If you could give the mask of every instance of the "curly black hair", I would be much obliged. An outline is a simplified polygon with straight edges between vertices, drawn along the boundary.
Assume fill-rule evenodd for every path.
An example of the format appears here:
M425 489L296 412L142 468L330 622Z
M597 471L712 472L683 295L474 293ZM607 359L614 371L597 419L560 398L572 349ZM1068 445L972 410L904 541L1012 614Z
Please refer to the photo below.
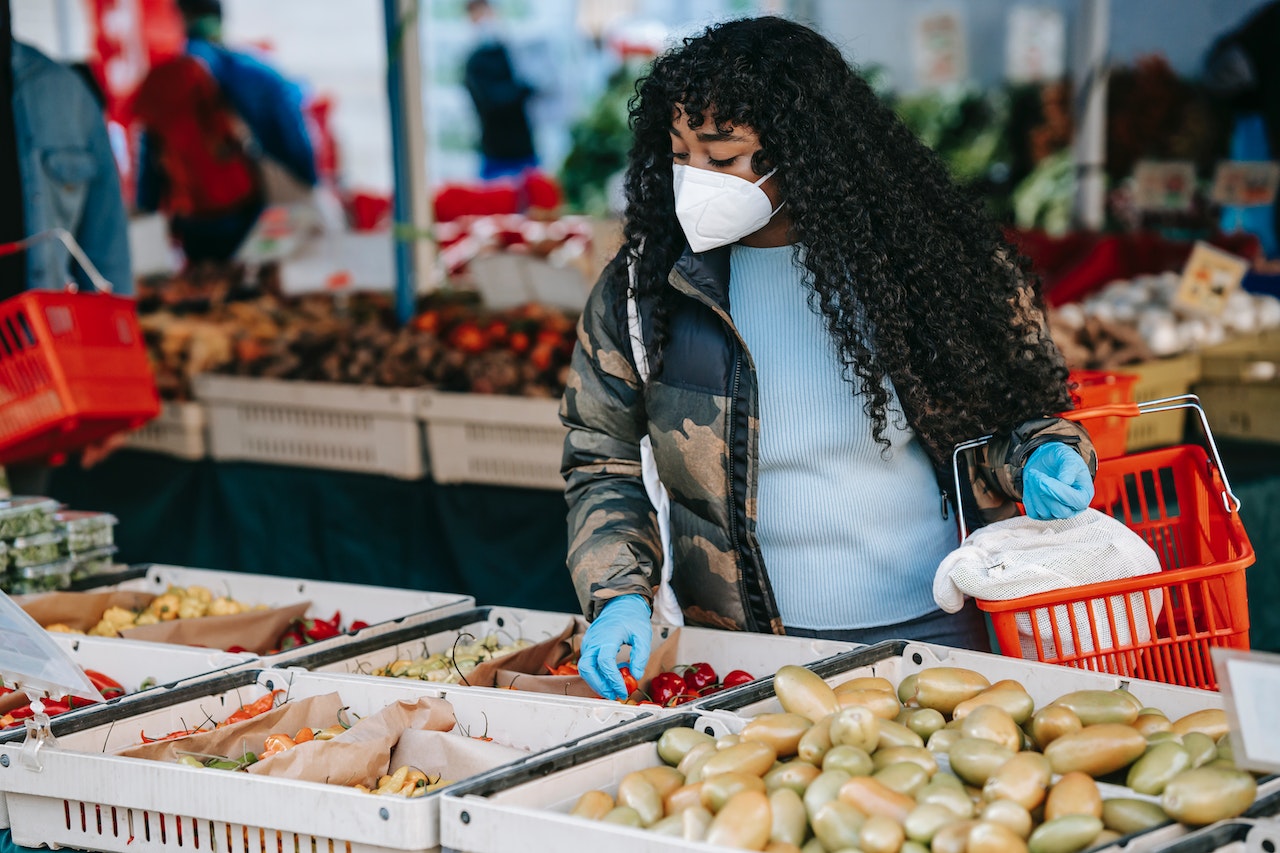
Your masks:
M674 211L671 128L676 108L682 108L694 128L709 120L720 131L739 125L755 130L762 146L751 162L757 176L777 165L776 180L790 215L797 255L812 276L813 302L825 317L855 394L863 394L877 441L887 446L888 376L909 419L936 462L947 460L956 443L986 434L1006 432L1027 419L1071 409L1065 362L1048 334L1039 287L1028 266L977 201L955 186L942 162L887 107L830 41L804 25L774 16L722 22L657 58L629 104L634 139L626 176L625 251L640 253L637 279L640 295L655 302L650 362L660 372L667 317L680 295L666 282L686 243ZM610 275L625 275L625 266L614 264Z

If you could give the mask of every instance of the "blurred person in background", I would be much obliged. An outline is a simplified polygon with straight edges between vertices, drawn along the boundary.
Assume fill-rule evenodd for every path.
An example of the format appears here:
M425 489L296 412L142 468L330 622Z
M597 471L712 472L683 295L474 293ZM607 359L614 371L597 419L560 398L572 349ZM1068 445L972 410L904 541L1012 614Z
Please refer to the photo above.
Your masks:
M1258 8L1243 22L1215 40L1206 56L1204 82L1210 92L1224 99L1233 114L1231 159L1246 161L1273 160L1280 156L1280 2L1268 2ZM1280 254L1280 198L1270 206L1226 210L1223 217L1224 227L1235 224L1258 236L1266 256L1273 258Z
M117 171L100 106L77 73L28 45L13 40L9 4L0 0L0 98L11 107L0 111L0 243L11 243L57 227L71 234L116 293L128 294L133 292L128 239L128 224ZM59 242L49 241L0 257L0 298L9 298L29 289L60 289L73 279L84 289L92 285ZM12 465L5 471L14 494L39 494L46 491L49 469L42 465ZM85 450L82 462L88 467L102 458L121 441L114 437Z
M222 10L220 0L178 0L188 38L186 53L152 68L135 95L133 109L145 130L141 143L137 203L142 211L162 210L170 219L170 230L190 262L227 260L234 255L272 195L271 180L275 173L307 190L318 184L314 151L303 110L303 90L257 58L222 45Z
M538 165L526 103L535 94L535 89L517 76L509 50L503 42L500 24L496 12L488 0L469 0L465 6L473 28L475 44L465 60L464 84L475 106L480 128L481 179L486 180L517 175Z

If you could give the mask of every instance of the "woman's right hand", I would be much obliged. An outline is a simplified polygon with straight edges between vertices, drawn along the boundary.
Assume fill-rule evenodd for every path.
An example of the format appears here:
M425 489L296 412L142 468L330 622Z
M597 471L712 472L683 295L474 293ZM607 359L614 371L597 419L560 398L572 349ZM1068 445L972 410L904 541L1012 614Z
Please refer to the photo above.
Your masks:
M618 668L618 656L623 645L630 646L630 671L638 678L642 677L650 651L652 635L650 606L647 601L639 594L628 594L609 600L588 628L583 640L578 664L579 673L593 690L606 699L624 700L629 695Z

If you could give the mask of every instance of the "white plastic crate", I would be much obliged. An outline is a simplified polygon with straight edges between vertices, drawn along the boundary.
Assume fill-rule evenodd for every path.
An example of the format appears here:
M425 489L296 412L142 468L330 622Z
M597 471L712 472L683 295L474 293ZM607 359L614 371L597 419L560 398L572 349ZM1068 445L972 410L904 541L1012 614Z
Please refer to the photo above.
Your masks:
M151 452L189 460L199 460L208 454L205 410L201 404L192 402L163 402L158 416L137 429L127 434L127 448Z
M1159 849L1158 853L1273 853L1280 848L1280 822L1272 819L1257 821L1239 819L1217 823L1188 834L1184 837Z
M419 412L424 422L432 476L439 483L476 483L540 489L562 490L565 486L560 471L566 429L559 420L559 399L425 391L420 395Z
M137 691L141 684L149 680L159 686L255 661L256 656L248 653L230 653L221 650L112 638L53 633L51 637L80 668L98 671L117 680L131 694Z
M412 659L449 650L463 633L479 639L495 633L505 642L523 638L537 642L556 637L579 615L501 607L480 608L470 613L453 613L446 621L401 629L378 638L387 641L385 645L372 641L335 649L314 651L310 645L272 658L276 666L296 666L322 672L339 672L362 676L399 659ZM721 677L738 668L758 677L769 675L785 664L808 664L850 651L857 646L842 642L682 627L674 644L678 664L709 662ZM654 624L652 646L654 650L675 630L674 626ZM574 699L605 704L607 699ZM387 680L385 676L368 676L377 680ZM646 705L647 710L661 710Z
M183 720L225 715L275 688L285 688L292 699L338 692L352 715L367 716L398 700L434 695L453 704L459 733L486 731L496 742L533 752L610 735L608 730L645 717L641 709L616 704L570 703L503 691L476 692L417 682L355 680L346 676L263 669L209 682L206 694L60 738L58 744L25 751L21 745L0 746L0 791L7 793L14 843L27 846L47 845L126 853L191 850L225 853L272 853L295 850L352 853L434 850L439 845L439 791L414 800L371 796L346 787L265 777L103 754L137 742L141 730L168 731L183 727Z
M158 686L247 664L257 658L251 654L240 654L200 648L107 638L54 633L49 635L80 668L95 670L115 679L128 691L128 695L110 703L95 705L73 711L55 718L60 726L74 718L95 718L111 719L125 703L131 702L137 697L140 686L149 679ZM0 795L0 829L8 828L9 824L5 797ZM0 738L7 740L22 740L24 729L0 732Z
M144 577L103 588L142 591L161 595L171 586L184 587L198 585L210 589L215 596L226 595L248 605L264 604L273 607L289 605L305 600L312 603L306 614L310 618L330 618L336 610L341 612L344 622L360 620L370 623L369 631L376 627L392 631L398 624L377 625L411 617L423 622L473 608L476 602L470 595L411 590L378 586L152 564Z
M427 474L417 410L420 392L409 389L388 389L329 383L311 383L209 375L196 376L194 393L208 407L210 454L217 460L247 461L378 474L403 479L420 479Z
M679 723L681 716L665 718L654 726L621 734L612 744L602 744L516 770L507 780L486 778L448 792L441 807L441 840L446 849L468 853L504 853L515 848L531 853L565 850L570 838L574 849L605 849L613 853L649 853L660 850L714 851L722 848L660 836L638 830L569 817L569 811L584 792L595 789L616 792L619 781L628 773L661 763L655 746L662 727ZM897 684L903 677L931 666L959 666L977 670L993 682L1010 677L1021 682L1040 706L1069 691L1084 689L1114 689L1125 684L1146 704L1162 708L1172 717L1223 704L1218 693L1141 681L1124 682L1120 677L919 643L888 643L863 649L844 658L813 666L832 685L860 676L882 676ZM701 728L708 719L737 732L754 715L782 711L768 682L726 694L726 700L752 693L762 698L736 706L736 719L724 710L703 711L703 718L683 724ZM1109 853L1146 853L1186 834L1186 828L1175 823L1124 839L1105 849ZM1142 796L1117 785L1100 785L1104 798ZM1280 787L1280 778L1259 786L1259 801Z

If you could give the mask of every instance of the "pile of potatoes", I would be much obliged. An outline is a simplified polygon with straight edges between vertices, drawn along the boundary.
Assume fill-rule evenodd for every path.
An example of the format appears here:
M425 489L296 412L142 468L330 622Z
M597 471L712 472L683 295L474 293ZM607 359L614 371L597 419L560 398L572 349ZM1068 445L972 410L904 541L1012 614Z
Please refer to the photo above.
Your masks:
M775 676L775 692L784 712L756 716L737 734L715 738L685 726L667 729L656 744L661 764L622 777L615 797L598 790L585 793L571 810L574 816L640 828L682 839L773 853L1075 853L1173 820L1201 826L1242 814L1256 799L1256 779L1233 764L1224 711L1204 710L1173 720L1125 690L1085 690L1067 693L1037 711L1033 699L1017 681L990 682L978 672L956 667L930 667L896 685L880 677L857 677L833 688L806 668L785 665ZM1104 799L1098 782L1126 785L1133 795Z

